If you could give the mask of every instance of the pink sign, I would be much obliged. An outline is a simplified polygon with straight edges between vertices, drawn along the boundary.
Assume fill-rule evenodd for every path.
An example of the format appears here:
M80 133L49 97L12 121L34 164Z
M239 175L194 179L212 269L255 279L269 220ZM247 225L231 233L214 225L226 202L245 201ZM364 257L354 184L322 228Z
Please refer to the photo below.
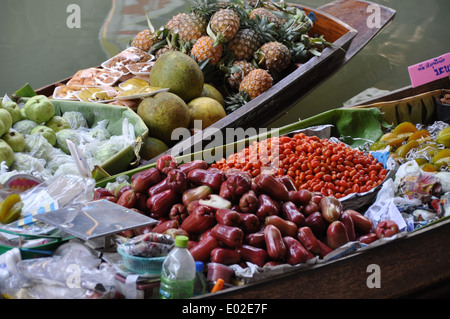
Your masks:
M424 84L443 78L450 75L450 53L448 53L433 59L408 67L408 69L412 84L413 87L417 87Z

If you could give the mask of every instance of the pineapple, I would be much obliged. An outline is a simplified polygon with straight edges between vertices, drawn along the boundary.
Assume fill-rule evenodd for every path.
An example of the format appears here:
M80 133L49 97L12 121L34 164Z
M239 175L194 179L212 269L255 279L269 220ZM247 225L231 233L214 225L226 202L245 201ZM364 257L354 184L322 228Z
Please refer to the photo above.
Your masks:
M235 36L238 31L240 27L240 18L238 14L234 10L230 9L221 9L214 13L214 14L211 18L209 24L211 31L215 34L219 41L224 43L229 41Z
M241 29L237 32L235 36L228 44L228 49L232 51L238 60L249 60L260 46L260 41L259 43L258 37L255 31L251 29L247 28L245 29Z
M178 33L180 40L186 42L194 42L198 39L203 35L201 29L192 18L192 17L185 13L180 13L176 15L170 20L169 20L165 27L172 33Z
M271 76L266 70L260 69L256 69L249 72L244 78L240 84L239 89L240 94L247 94L251 100L257 97L272 87L273 83L273 80Z
M137 34L133 40L131 44L131 46L135 47L144 51L147 52L151 49L151 47L159 41L158 37L152 24L146 12L147 23L148 25L148 29L142 31Z
M259 50L255 54L258 60L258 64L262 67L267 70L271 73L276 74L280 73L286 69L290 65L291 61L291 52L287 46L279 42L268 42L263 44Z
M269 9L261 7L260 8L256 8L251 11L249 17L250 19L255 20L256 20L257 15L261 20L263 17L267 18L270 23L274 23L276 26L280 27L286 23L286 19L280 18L276 15Z
M142 50L146 52L148 52L153 45L158 41L156 37L154 32L152 32L149 28L138 33L133 40L131 44L131 46L135 47Z
M223 50L223 46L220 44L216 45L214 39L208 36L203 36L197 40L193 46L190 54L194 58L199 62L205 61L209 58L211 65L217 65L222 55Z
M211 17L219 8L219 6L216 0L191 0L190 10L190 15L200 28L205 35L206 33L206 28Z
M243 78L251 71L256 69L254 65L251 63L247 61L243 60L235 60L232 64L230 73L227 77L228 84L234 89L238 89Z

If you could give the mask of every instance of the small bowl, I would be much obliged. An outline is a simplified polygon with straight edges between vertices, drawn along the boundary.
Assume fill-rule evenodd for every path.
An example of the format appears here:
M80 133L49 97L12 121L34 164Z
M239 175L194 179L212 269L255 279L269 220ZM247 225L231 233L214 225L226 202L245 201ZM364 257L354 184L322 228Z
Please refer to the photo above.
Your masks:
M167 256L159 257L152 257L150 258L146 257L134 256L127 254L118 246L117 250L122 257L125 267L129 270L136 273L141 274L153 275L157 276L161 274L162 265Z

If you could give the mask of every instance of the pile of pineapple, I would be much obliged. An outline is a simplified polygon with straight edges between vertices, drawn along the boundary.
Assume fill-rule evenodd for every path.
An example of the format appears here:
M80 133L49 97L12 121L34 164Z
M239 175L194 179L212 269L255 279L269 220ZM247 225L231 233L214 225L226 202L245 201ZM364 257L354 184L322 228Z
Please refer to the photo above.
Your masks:
M291 63L304 63L314 56L318 56L329 43L322 36L314 38L307 35L313 24L312 19L300 8L289 5L283 2L277 3L271 1L251 0L192 0L188 13L180 13L172 17L166 24L156 31L149 20L149 28L138 33L133 40L131 45L158 57L169 50L176 50L186 53L198 62L204 73L205 81L213 85L221 91L226 98L226 112L230 113L267 90L286 73Z

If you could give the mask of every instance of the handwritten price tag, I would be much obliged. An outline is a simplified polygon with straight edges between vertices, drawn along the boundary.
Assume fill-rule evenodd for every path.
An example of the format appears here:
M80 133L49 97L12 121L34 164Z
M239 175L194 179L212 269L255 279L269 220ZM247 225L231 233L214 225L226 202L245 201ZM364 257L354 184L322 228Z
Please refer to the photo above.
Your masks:
M417 87L422 85L445 77L450 76L450 53L448 53L433 59L408 67L408 69L413 87Z

